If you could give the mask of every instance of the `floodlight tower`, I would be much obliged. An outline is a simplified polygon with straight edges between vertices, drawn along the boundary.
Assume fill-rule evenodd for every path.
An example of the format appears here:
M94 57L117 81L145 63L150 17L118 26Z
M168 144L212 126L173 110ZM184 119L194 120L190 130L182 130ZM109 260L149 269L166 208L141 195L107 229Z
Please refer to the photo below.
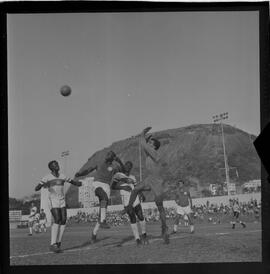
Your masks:
M224 158L225 170L226 182L228 194L228 196L230 195L229 190L230 179L229 176L229 171L227 159L226 153L225 142L223 127L223 125L222 121L226 119L228 119L228 112L226 112L218 115L212 116L214 123L220 122L222 134L222 138L223 150Z

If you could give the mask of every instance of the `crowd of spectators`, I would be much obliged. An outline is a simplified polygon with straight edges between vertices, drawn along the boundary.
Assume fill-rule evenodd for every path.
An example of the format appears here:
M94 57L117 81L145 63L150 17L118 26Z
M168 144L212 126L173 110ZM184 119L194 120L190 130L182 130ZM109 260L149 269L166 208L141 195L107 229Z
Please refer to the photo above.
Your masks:
M197 204L192 207L194 222L197 223L211 223L215 224L229 222L231 218L232 214L232 210L229 205L217 204L211 204L208 202L205 204ZM256 201L252 199L247 202L239 202L241 217L244 221L251 222L256 222L260 221L261 211L261 204ZM68 218L68 224L77 223L93 223L97 222L98 218L98 212L88 213L82 211L78 211L76 215ZM111 226L118 226L124 224L129 223L129 219L127 214L122 214L121 211L108 211L106 218L107 223ZM151 208L147 209L144 209L144 215L147 222L154 222L159 221L159 213L157 208ZM166 216L169 219L174 219L176 215L176 207L171 207L169 208L165 208Z

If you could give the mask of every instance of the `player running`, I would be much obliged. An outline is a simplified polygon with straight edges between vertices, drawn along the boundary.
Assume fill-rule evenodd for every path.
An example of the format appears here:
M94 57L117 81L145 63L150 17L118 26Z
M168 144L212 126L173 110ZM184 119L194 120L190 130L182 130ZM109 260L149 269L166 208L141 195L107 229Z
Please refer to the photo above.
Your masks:
M37 207L33 204L35 203L31 203L30 212L30 214L28 218L28 222L29 232L28 236L32 236L33 234L33 229L35 220L35 216L37 213Z
M176 233L179 223L181 217L183 217L185 222L185 218L187 218L190 226L190 232L194 234L194 228L193 219L191 215L192 211L191 209L192 207L192 201L191 196L189 190L185 185L185 182L182 180L177 183L178 190L177 188L176 193L176 199L175 199L177 206L177 211L176 209L177 216L176 216L172 234Z
M231 223L232 223L232 229L236 229L235 228L236 223L240 223L243 228L247 227L246 226L246 224L239 219L240 213L241 211L239 203L236 199L230 199L230 203L233 215L233 219Z
M114 175L112 184L111 188L115 190L120 190L120 194L122 199L122 202L125 208L127 207L129 202L131 191L136 184L136 180L135 176L130 174L131 170L133 166L132 162L127 161L124 166L124 172L118 172ZM132 231L136 242L139 247L142 244L149 244L146 232L146 224L142 208L139 197L137 196L133 204L133 210L128 211L128 214L130 221ZM137 223L137 217L140 224L142 235L140 239L140 237L138 228Z
M119 165L121 170L125 167L124 166L120 159L116 155L113 151L109 151L106 155L105 159L101 164L97 164L89 167L88 161L75 175L76 180L78 180L78 177L86 176L87 175L94 171L93 178L94 176L93 186L95 193L99 200L100 204L99 219L94 228L92 232L91 239L93 243L96 242L97 233L100 227L103 228L110 228L106 221L106 213L109 200L110 196L110 187L113 175L118 171ZM114 165L114 162L116 162L117 166Z
M46 227L47 219L46 215L43 208L42 210L41 208L40 212L39 225L39 232L46 232Z
M138 194L143 191L147 191L151 190L154 194L155 198L155 202L159 212L161 223L162 236L165 244L169 244L169 239L168 228L166 224L166 217L165 210L163 205L163 201L166 193L169 189L168 184L166 180L166 172L168 175L168 165L165 161L163 152L160 151L160 143L157 139L152 137L151 135L146 139L146 134L150 131L151 127L147 127L149 128L144 129L140 135L140 143L146 155L146 168L149 174L147 178L142 182L138 183L132 191L127 209L128 212L132 212L134 202Z
M51 227L51 241L50 250L56 253L61 252L61 242L64 232L66 224L67 218L67 214L65 198L64 191L64 183L67 182L77 186L81 186L81 182L77 182L68 178L63 174L59 172L60 169L57 161L54 160L49 162L48 166L51 172L43 178L36 187L35 190L38 191L43 187L48 188L49 196L49 203L54 221Z

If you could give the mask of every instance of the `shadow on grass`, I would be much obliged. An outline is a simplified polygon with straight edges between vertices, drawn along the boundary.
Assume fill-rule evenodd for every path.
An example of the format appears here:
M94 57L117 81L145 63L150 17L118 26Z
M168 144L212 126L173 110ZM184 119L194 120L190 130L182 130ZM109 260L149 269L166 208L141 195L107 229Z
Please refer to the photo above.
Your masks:
M63 249L63 251L66 251L74 249L81 248L96 244L97 243L105 240L111 238L109 237L110 236L99 239L97 238L96 242L94 243L91 242L91 240L89 240L79 245Z

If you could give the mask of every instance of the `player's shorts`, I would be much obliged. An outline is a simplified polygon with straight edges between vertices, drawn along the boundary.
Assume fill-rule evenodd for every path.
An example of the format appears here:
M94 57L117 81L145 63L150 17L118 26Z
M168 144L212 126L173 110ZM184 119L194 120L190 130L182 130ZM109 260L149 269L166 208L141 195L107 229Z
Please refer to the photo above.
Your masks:
M28 222L29 226L33 226L35 221L35 216L30 217L28 218Z
M53 208L61 208L66 207L66 204L64 196L62 199L62 197L60 198L52 196L49 196L48 203L50 209Z
M39 221L40 226L41 225L45 225L46 224L46 220L44 219L43 219Z
M124 207L128 206L131 193L123 190L120 191L120 192L122 200L122 202L124 206ZM133 204L133 207L136 207L139 203L140 205L139 197L137 196Z
M239 218L240 212L238 211L234 211L233 213L233 217L238 218Z
M182 207L178 205L176 210L177 214L182 215L187 215L191 213L192 212L190 207L189 205L185 207Z
M167 192L169 188L167 183L162 177L150 175L143 181L143 185L144 183L145 187L147 187L151 188L151 189L155 195L156 196L158 196Z
M110 198L110 185L108 184L97 181L94 181L92 185L93 187L94 192L98 187L99 187L103 189L107 195L108 198Z

